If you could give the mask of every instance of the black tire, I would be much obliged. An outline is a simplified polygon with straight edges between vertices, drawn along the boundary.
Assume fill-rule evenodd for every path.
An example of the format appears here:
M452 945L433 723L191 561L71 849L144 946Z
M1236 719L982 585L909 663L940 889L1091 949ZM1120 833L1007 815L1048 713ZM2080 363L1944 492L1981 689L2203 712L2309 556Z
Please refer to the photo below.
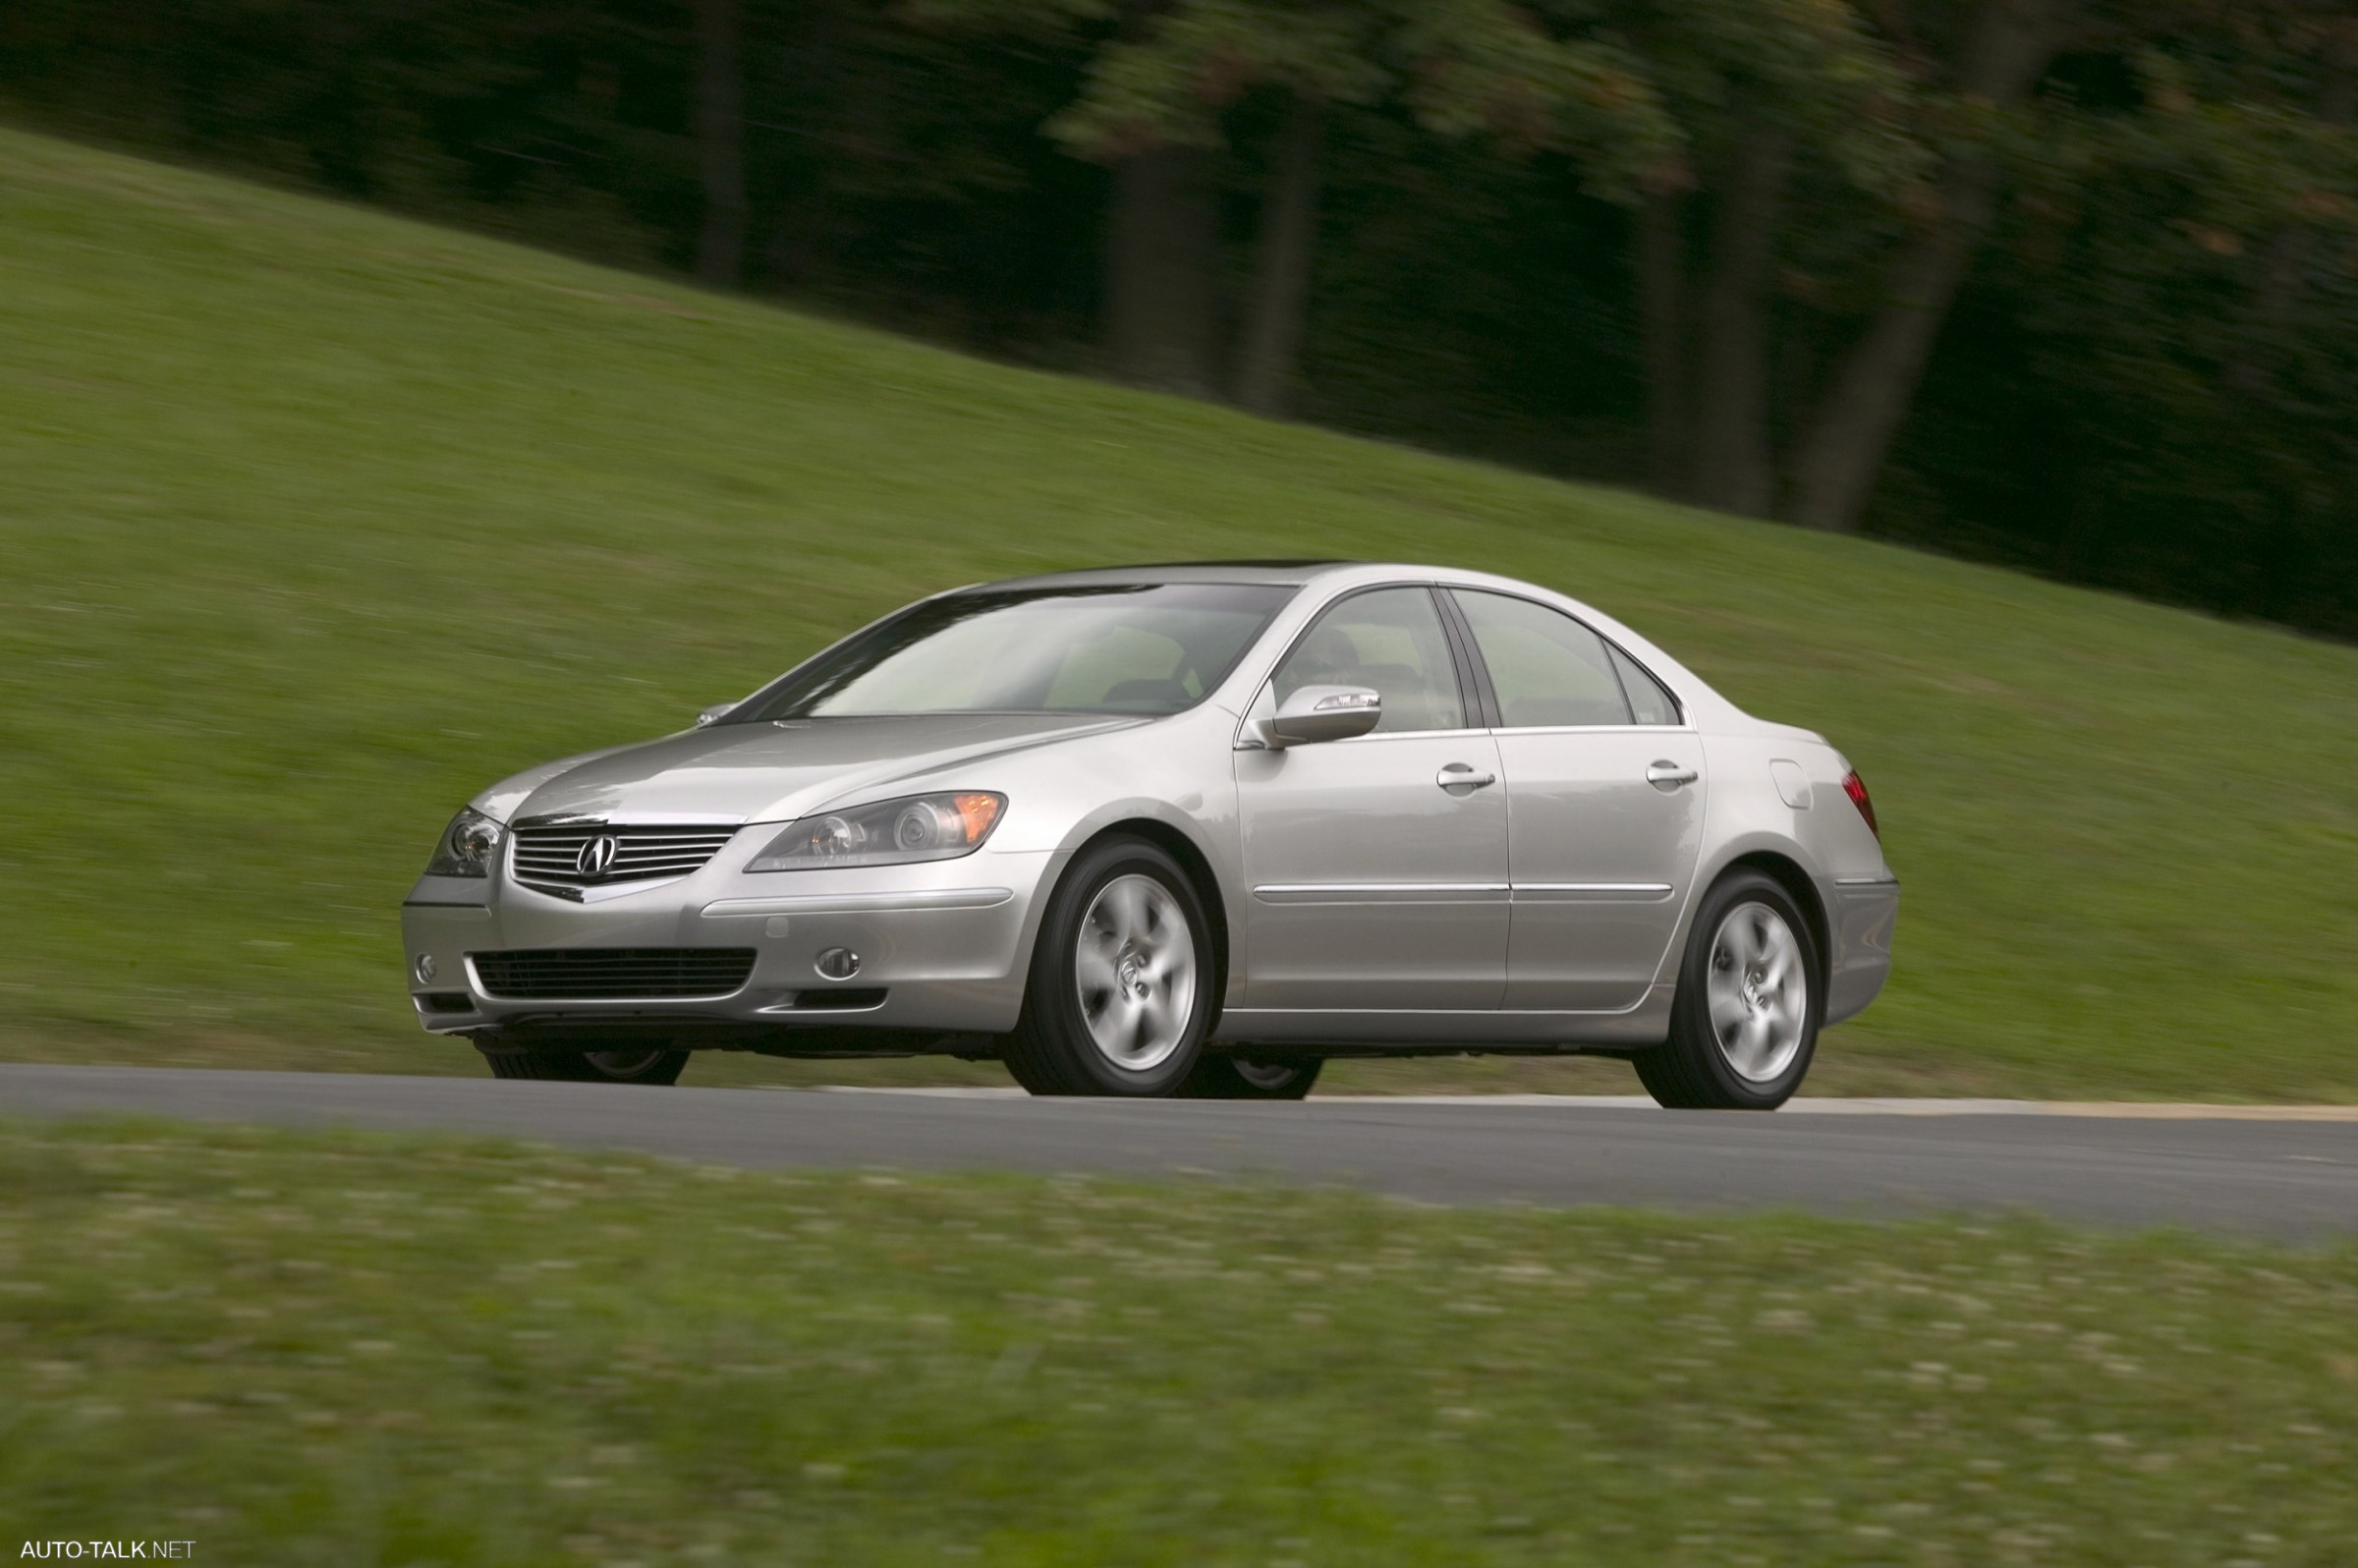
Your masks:
M688 1051L658 1047L627 1047L616 1050L590 1052L543 1049L518 1050L487 1050L483 1052L494 1078L669 1087L677 1082L688 1060Z
M1034 1095L1168 1096L1178 1092L1197 1064L1213 1006L1213 948L1203 905L1188 877L1167 853L1146 840L1117 836L1091 843L1074 857L1050 897L1036 940L1022 1014L1001 1054L1012 1076ZM1184 926L1188 958L1184 982L1174 980L1150 997L1170 1027L1171 1045L1151 1060L1133 1067L1118 1061L1097 1043L1084 992L1080 947L1085 921L1096 915L1099 897L1125 878L1143 878L1162 892L1151 904L1163 941L1176 951L1174 919ZM1098 1028L1106 1028L1100 1003ZM1124 970L1125 981L1140 971Z
M1762 872L1740 868L1720 878L1703 898L1686 941L1666 1042L1631 1058L1644 1087L1658 1103L1669 1108L1772 1110L1792 1097L1811 1064L1824 1008L1825 970L1815 930L1783 886ZM1734 1049L1714 1027L1710 994L1712 975L1729 973L1722 933L1734 931L1731 922L1760 924L1755 911L1764 908L1774 916L1797 946L1799 978L1806 985L1797 1037L1784 1060L1772 1055L1773 1071L1752 1074L1737 1068Z
M1308 1096L1325 1062L1322 1057L1307 1056L1206 1054L1201 1056L1179 1091L1181 1097L1218 1099L1301 1100Z

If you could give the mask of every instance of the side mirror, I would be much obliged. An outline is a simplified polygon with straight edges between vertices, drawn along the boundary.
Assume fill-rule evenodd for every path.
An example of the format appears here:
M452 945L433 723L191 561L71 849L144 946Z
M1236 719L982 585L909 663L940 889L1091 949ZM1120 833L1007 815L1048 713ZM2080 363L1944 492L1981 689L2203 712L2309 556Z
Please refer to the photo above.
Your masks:
M730 712L738 703L733 701L714 704L701 711L696 717L696 725L699 729L711 725Z
M1273 748L1336 741L1364 735L1376 728L1381 717L1381 701L1378 692L1365 688L1315 685L1300 688L1282 702L1269 726Z

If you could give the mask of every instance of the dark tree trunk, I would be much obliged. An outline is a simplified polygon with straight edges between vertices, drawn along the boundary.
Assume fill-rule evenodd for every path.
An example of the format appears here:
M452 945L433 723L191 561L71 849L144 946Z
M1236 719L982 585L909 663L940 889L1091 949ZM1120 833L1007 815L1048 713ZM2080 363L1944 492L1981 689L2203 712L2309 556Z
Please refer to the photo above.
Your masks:
M1637 253L1637 301L1641 323L1644 401L1648 430L1650 481L1656 493L1673 496L1686 493L1688 420L1685 323L1685 248L1680 197L1670 193L1654 193L1646 198L1638 215Z
M2263 251L2251 313L2254 329L2245 335L2234 358L2224 366L2222 378L2229 390L2246 397L2265 398L2273 391L2287 335L2305 290L2319 238L2312 225L2292 221L2277 230ZM2316 114L2317 121L2334 127L2348 127L2358 106L2358 21L2352 21L2329 43Z
M1703 504L1737 513L1767 516L1775 498L1775 478L1768 417L1768 326L1767 316L1767 278L1773 259L1777 215L1790 159L1790 140L1784 133L1757 126L1739 151L1714 219L1714 262L1701 308L1691 492Z
M1892 443L1916 394L1937 337L1995 211L2000 172L1987 157L1967 156L1951 166L1943 176L1939 215L1903 248L1887 274L1881 310L1836 368L1795 453L1791 517L1805 526L1840 532L1856 532ZM1986 0L1962 61L1956 84L1964 95L2003 106L2027 96L2061 45L2071 0Z
M1235 398L1244 408L1271 417L1282 417L1290 409L1304 330L1316 249L1319 189L1323 131L1321 107L1314 100L1294 95L1276 146L1262 211L1255 271L1239 356Z
M2250 314L2252 330L2244 335L2222 370L2222 380L2228 390L2241 396L2265 401L2274 391L2286 329L2293 316L2311 264L2316 236L2307 225L2291 224L2276 231L2264 250Z
M1114 374L1136 384L1204 396L1214 390L1216 214L1206 154L1194 148L1162 148L1133 156L1118 167L1108 251L1107 343Z
M697 261L698 276L713 286L728 287L737 283L747 234L748 210L744 176L740 0L695 0L697 74L696 136L704 205Z
M2310 224L2292 220L2279 227L2264 249L2245 329L2222 370L2221 381L2255 428L2277 419L2284 375L2293 359L2293 336L2317 259L2320 236ZM2250 547L2259 560L2261 612L2281 622L2301 619L2300 599L2318 576L2318 497L2313 487L2283 474L2271 459L2271 443L2256 440L2246 447L2251 488L2266 513L2250 521L2264 536ZM2328 126L2348 127L2358 110L2358 19L2347 21L2328 42L2315 119Z

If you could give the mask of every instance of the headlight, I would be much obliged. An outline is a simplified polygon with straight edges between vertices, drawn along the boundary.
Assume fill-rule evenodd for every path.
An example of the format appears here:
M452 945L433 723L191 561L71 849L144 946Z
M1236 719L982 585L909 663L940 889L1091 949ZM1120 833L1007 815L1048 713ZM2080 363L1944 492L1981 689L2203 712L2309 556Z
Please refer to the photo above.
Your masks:
M461 811L446 828L424 874L482 878L488 875L505 836L505 827L496 821L471 809Z
M1005 797L990 793L970 792L902 798L802 818L792 823L746 868L750 872L886 866L956 858L974 852L986 839L1002 813Z

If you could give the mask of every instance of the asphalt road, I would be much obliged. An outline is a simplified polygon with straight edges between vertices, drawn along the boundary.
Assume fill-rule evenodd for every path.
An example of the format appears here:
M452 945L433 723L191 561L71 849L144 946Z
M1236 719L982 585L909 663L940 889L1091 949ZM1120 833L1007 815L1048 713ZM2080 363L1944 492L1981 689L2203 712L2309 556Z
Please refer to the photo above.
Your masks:
M1211 1175L1350 1186L1434 1203L1632 1204L1706 1209L1782 1205L1862 1217L1932 1211L2027 1209L2103 1226L2169 1225L2304 1240L2358 1234L2358 1122L1998 1113L1962 1115L1682 1113L1577 1104L1349 1100L1280 1104L1047 1100L881 1093L630 1088L423 1077L0 1065L0 1115L45 1117L144 1114L209 1121L474 1133L743 1165Z

